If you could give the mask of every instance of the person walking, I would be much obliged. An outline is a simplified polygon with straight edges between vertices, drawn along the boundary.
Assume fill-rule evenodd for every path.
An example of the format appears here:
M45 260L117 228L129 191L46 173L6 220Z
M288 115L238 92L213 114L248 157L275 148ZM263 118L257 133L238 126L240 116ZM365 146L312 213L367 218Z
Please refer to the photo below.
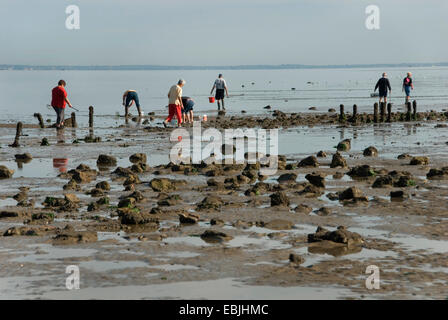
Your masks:
M163 122L164 127L167 128L167 123L171 121L175 114L178 122L178 127L181 127L182 119L182 114L181 110L183 109L182 96L182 87L186 84L185 80L180 79L177 84L171 87L168 93L169 104L168 106L169 110L169 114L167 118Z
M183 121L185 123L193 123L193 107L195 103L193 99L189 97L182 97L183 111L182 109Z
M412 73L410 72L408 72L406 77L404 78L403 83L403 89L402 89L405 93L406 94L405 103L406 105L410 100L410 96L411 88L413 91L414 87L412 79Z
M60 80L57 86L52 89L52 98L51 105L55 111L56 113L57 118L56 123L56 128L62 128L64 125L64 116L66 105L67 103L71 108L72 106L67 96L67 93L65 89L66 83L64 80Z
M375 87L374 92L378 89L379 89L379 103L381 103L383 99L385 104L387 101L388 89L391 94L391 86L388 78L387 77L387 73L384 72L382 75L382 78L379 79Z
M125 106L125 115L126 119L128 117L129 109L133 104L135 102L138 113L140 117L144 115L143 114L140 107L139 98L137 92L134 90L128 90L124 92L123 97L123 106Z
M214 90L216 89L215 100L217 101L218 109L219 111L220 109L220 102L222 103L222 107L224 111L225 110L224 101L224 94L226 94L227 98L229 97L228 92L228 90L226 82L223 78L223 74L219 74L217 79L215 81L210 94L212 95Z

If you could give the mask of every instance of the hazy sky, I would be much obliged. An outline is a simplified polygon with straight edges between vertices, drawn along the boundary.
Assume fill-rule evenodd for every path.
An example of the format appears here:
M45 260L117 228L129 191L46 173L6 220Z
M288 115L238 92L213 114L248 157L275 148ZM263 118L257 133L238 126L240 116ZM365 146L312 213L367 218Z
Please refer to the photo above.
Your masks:
M448 1L444 0L229 0L222 1L202 0L0 0L0 64L77 65L119 65L142 64L171 65L229 65L252 64L357 64L415 62L437 62L448 61ZM66 15L65 8L72 3L80 8L80 30L67 30L65 26ZM365 7L375 3L380 9L380 30L367 30Z

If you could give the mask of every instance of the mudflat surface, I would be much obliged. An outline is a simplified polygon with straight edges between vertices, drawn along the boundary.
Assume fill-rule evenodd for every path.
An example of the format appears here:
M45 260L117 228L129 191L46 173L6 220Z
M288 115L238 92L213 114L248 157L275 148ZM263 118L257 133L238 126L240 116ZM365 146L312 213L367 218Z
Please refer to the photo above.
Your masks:
M281 169L273 176L259 176L257 166L233 165L169 165L169 151L177 141L170 141L171 129L161 129L158 118L146 124L119 119L119 123L95 128L93 135L101 138L101 142L87 143L82 140L89 134L88 128L44 129L24 126L19 148L8 147L15 137L14 126L0 126L0 164L15 171L10 179L0 179L0 242L0 297L6 299L28 298L99 299L103 298L158 299L171 298L204 299L446 299L448 275L448 175L442 174L428 178L429 169L441 169L447 164L448 128L435 121L425 121L348 125L315 121L309 124L287 125L279 129L279 153L283 156ZM314 233L319 226L334 232L339 225L361 236L363 241L354 245L338 244L331 241L308 242L308 235ZM70 265L78 266L80 271L80 290L66 290L66 267ZM337 143L350 138L351 148L340 152L348 167L330 167ZM380 289L366 289L366 267L376 265L380 271ZM77 170L91 173L91 179L71 185L72 189L62 189L74 176L73 170L82 164L89 166ZM316 166L300 167L298 162L323 150L327 157L316 157ZM147 154L146 166L133 167L128 157L137 153ZM96 165L99 154L114 156L117 162L107 167ZM319 175L324 178L325 187L310 186L306 174ZM341 199L341 192L354 186L358 193L356 199ZM289 202L276 206L271 201L271 195L281 192ZM351 170L368 164L367 176L347 175ZM365 157L362 150L373 145L378 151L378 157ZM25 163L15 161L15 154L31 153L32 160ZM429 163L409 165L413 156L429 157ZM91 191L101 181L108 181L111 190ZM180 223L179 214L198 221L193 224ZM379 177L391 183L372 188ZM403 198L391 198L390 193L403 190ZM213 237L202 236L208 229L221 234ZM211 119L210 124L220 129L227 125ZM49 146L40 146L42 138L48 138ZM291 254L302 258L295 262L289 259ZM132 169L116 173L117 167ZM156 185L153 179L168 179ZM411 155L403 159L396 158L405 153Z

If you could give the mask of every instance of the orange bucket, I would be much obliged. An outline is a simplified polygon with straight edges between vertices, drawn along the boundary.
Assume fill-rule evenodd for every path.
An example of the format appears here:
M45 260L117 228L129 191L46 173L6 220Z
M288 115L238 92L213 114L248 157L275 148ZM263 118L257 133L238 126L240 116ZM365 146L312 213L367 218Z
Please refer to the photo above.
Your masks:
M210 103L214 103L215 101L215 97L209 97L209 101Z

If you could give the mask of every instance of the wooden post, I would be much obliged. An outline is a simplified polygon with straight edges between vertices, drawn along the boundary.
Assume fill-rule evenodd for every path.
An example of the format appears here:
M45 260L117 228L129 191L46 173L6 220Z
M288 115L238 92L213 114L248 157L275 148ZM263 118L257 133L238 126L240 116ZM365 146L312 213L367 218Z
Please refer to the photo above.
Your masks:
M77 128L76 116L75 112L72 112L71 115L71 124L73 128Z
M20 137L22 134L22 130L23 126L22 122L18 122L17 125L16 130L16 134L15 139L13 143L14 144L8 145L11 147L18 147L20 146L19 141Z
M377 123L378 121L378 103L375 103L374 106L374 123Z
M413 119L416 120L417 120L417 114L416 116L417 112L417 103L415 99L413 102Z
M391 123L389 122L391 122L391 117L392 105L393 104L389 103L387 105L387 122Z
M357 106L355 103L353 106L353 109L352 122L356 122L358 117L357 112Z
M340 112L339 121L342 122L343 122L345 117L344 112L344 106L342 103L340 106Z
M89 109L89 127L92 128L93 128L94 124L93 123L94 110L93 106L90 106Z
M380 107L380 122L384 122L385 118L386 106L385 102L381 102Z
M406 120L406 121L410 121L411 119L411 102L408 102L407 105Z
M36 117L38 119L40 128L45 128L45 125L41 114L39 113L34 113L34 117Z

